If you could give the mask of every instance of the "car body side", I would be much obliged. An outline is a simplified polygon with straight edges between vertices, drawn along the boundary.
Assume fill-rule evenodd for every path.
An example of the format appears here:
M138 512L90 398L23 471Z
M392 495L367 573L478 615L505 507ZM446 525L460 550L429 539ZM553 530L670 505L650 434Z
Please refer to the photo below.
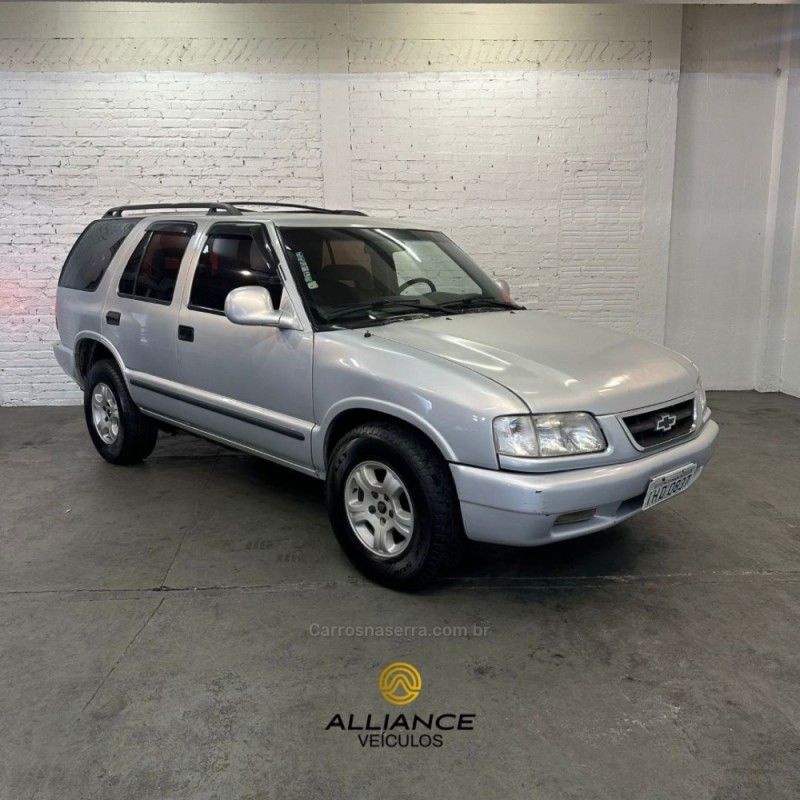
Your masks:
M331 446L330 435L343 415L364 418L391 417L422 432L435 444L447 461L498 469L491 428L492 418L497 415L527 413L527 406L519 397L498 383L431 354L374 336L364 330L313 331L285 260L280 265L288 304L303 326L295 335L312 343L314 372L306 391L313 397L313 416L292 419L308 444L306 457L288 465L324 479L327 455ZM117 304L117 288L122 270L152 218L145 219L136 225L118 250L95 292L58 287L58 327L61 340L54 346L58 362L80 386L87 369L81 363L80 350L90 343L104 346L121 367L131 395L137 403L147 409L149 393L142 383L153 380L125 361L104 320L109 309ZM181 311L185 309L201 245L213 220L191 218L199 224L182 262L174 298L168 309L176 330ZM166 375L154 378L177 396L192 396L192 388ZM156 307L136 299L140 304L141 330L148 328L147 317ZM296 333L274 329L259 329L260 336L285 337ZM233 338L243 336L243 328L221 319ZM253 414L253 409L237 400L230 400L231 409ZM270 221L263 222L280 252ZM263 402L263 411L270 412L269 402ZM239 382L247 382L252 376L242 375ZM266 451L260 454L268 458L274 455Z

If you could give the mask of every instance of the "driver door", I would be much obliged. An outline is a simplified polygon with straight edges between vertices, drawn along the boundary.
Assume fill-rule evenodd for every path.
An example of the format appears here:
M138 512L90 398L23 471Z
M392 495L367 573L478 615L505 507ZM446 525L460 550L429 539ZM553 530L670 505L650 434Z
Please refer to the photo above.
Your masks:
M309 330L294 330L233 324L224 314L224 300L230 291L244 285L261 285L268 289L275 307L294 311L280 276L277 260L263 224L226 222L210 226L193 272L189 277L179 316L178 367L184 394L181 418L198 429L254 450L272 459L313 472L310 439L313 422L312 383L313 333Z

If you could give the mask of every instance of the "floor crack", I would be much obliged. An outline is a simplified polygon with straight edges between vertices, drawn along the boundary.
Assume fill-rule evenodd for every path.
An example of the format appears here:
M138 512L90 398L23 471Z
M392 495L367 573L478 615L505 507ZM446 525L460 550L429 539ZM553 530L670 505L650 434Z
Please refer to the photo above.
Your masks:
M194 528L200 515L200 509L201 503L218 463L219 457L219 453L214 456L212 465L207 476L200 489L197 502L191 519L188 524L183 527L182 534L175 552L161 581L159 589L164 589L166 580L178 557L186 537L189 530Z
M88 707L93 701L117 667L121 662L131 647L153 618L164 602L166 597L160 599L157 604L140 627L133 636L114 663L102 679L89 699L81 711L81 717Z
M437 583L438 588L451 589L460 586L466 589L547 589L560 590L566 588L663 583L717 583L747 580L771 580L794 583L800 581L800 570L756 569L728 570L700 570L693 572L673 572L642 574L550 576L466 575L452 575L441 578ZM133 595L145 596L159 594L187 595L220 592L275 592L310 591L340 587L373 586L369 579L352 576L338 579L276 583L228 584L216 584L193 586L170 586L163 582L159 585L148 587L81 587L56 589L0 590L0 602L6 599L57 596L112 596L129 597Z

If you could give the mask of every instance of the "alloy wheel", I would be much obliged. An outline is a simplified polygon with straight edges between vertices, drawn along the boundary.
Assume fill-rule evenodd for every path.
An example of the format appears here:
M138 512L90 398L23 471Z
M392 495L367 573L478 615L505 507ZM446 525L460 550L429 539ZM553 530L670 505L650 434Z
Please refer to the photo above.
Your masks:
M395 557L404 552L411 542L414 529L414 511L407 488L396 472L383 463L368 460L359 464L352 469L345 483L345 506L350 525L364 547L374 555L383 558Z

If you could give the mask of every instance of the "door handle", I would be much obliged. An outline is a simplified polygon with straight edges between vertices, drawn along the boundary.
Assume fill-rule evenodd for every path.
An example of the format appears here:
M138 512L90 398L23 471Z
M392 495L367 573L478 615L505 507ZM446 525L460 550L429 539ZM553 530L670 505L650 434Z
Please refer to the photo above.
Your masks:
M106 322L110 325L119 326L121 318L121 313L118 311L108 311L106 315Z
M178 327L178 336L179 340L191 342L194 341L194 328L190 326L180 325Z

